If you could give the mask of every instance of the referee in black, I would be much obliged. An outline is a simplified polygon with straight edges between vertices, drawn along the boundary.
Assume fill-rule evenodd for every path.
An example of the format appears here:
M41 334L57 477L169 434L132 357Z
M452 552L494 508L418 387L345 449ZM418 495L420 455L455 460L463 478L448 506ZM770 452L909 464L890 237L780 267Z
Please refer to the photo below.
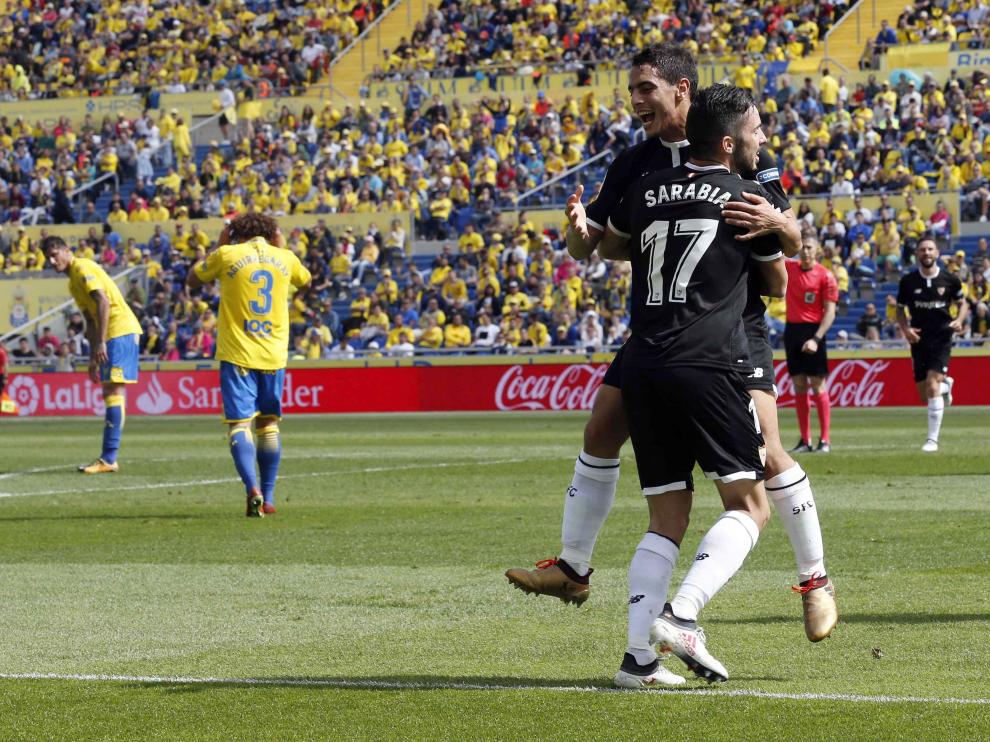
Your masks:
M897 319L904 335L910 343L914 376L921 400L928 407L928 434L922 452L936 452L944 408L952 402L953 379L947 375L953 336L962 332L968 309L959 277L939 268L939 250L934 240L927 236L918 243L916 250L918 269L901 277L897 299ZM954 320L950 310L953 303L958 309Z

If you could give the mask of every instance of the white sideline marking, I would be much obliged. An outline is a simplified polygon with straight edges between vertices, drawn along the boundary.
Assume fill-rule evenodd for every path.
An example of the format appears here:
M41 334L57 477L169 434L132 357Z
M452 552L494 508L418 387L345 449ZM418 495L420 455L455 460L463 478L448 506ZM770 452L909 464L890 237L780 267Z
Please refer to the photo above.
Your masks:
M509 464L533 460L529 458L508 458L506 459L481 461L475 460L456 462L437 462L392 466L370 467L346 470L298 473L279 476L279 480L371 473L390 472L404 470L448 468L454 467ZM103 487L95 489L81 489L77 488L18 493L0 492L0 498L70 494L80 494L159 489L234 483L240 483L240 479L236 477L165 482L117 487ZM71 471L71 476L83 476L74 471ZM68 467L58 467L68 472ZM110 475L98 475L105 478ZM14 472L18 474L26 472Z
M722 691L701 688L684 690L656 689L641 691L591 686L548 686L529 684L514 685L448 682L381 681L368 679L264 678L155 676L108 674L13 673L0 673L0 680L56 680L90 682L125 682L164 685L213 685L270 686L353 689L410 690L466 690L533 691L606 693L647 693L657 695L761 698L775 700L826 701L884 704L911 703L959 705L990 705L990 698L966 698L810 693L785 693L740 689Z
M28 469L2 473L0 473L0 480L8 479L13 477L25 475L29 474L50 472L62 470L67 470L68 466L62 465L63 466L41 467Z

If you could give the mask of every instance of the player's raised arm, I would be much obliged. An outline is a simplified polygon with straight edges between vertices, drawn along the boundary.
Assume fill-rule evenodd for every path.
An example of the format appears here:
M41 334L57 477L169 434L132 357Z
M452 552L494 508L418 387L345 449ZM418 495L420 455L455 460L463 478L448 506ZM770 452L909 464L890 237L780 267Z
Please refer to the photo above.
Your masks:
M581 201L584 193L584 185L578 185L574 193L569 196L565 210L569 223L566 235L566 241L568 252L574 259L583 260L589 258L596 248L602 237L602 231L588 224L586 211Z

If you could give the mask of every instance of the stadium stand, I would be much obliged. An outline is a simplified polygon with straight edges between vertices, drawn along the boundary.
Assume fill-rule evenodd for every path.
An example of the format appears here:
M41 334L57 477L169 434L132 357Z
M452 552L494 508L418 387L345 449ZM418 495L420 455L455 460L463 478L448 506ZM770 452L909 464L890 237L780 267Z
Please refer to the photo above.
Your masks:
M402 355L439 352L531 352L551 346L574 352L614 345L624 338L629 286L624 266L595 260L579 266L563 250L560 201L576 182L595 183L613 154L641 137L623 93L602 94L578 87L515 99L499 94L464 103L430 94L413 78L400 103L289 107L266 119L241 118L229 138L194 146L183 112L170 108L76 124L64 118L52 127L0 116L0 271L13 276L45 270L37 240L22 225L84 222L76 249L113 269L141 268L148 278L125 288L146 329L144 355L168 359L209 357L217 303L211 291L191 297L182 286L189 266L211 241L196 221L252 209L283 217L293 248L314 274L313 287L292 299L293 353L297 358L344 357L360 352ZM990 114L986 73L890 82L880 73L852 86L826 70L799 83L785 74L769 78L743 65L737 78L758 85L770 143L801 219L821 240L844 295L832 339L855 342L869 303L883 311L919 237L929 233L940 239L948 269L971 273L972 336L986 337L985 244L951 237L963 219L986 221L990 200ZM840 6L802 7L717 5L691 14L657 5L636 7L627 22L612 26L622 8L609 3L524 5L507 11L485 3L441 3L413 33L406 46L390 50L381 77L406 79L411 63L441 77L479 70L478 48L499 72L507 55L516 71L537 74L624 59L627 49L657 38L683 39L701 52L784 58L811 53ZM68 2L76 17L42 9L22 17L32 22L4 39L3 79L18 98L84 90L119 92L123 84L165 89L159 69L127 70L139 24L116 29L124 7ZM344 26L374 17L381 7L343 3L311 16L300 10L312 4L245 2L234 15L223 2L184 9L178 28L151 17L143 21L166 64L210 73L181 83L245 95L240 73L200 42L227 34L240 38L242 72L253 82L267 73L252 66L253 34L294 59L311 42L324 45L326 57L348 37L327 43ZM65 35L62 47L80 49L73 41L85 32L116 35L121 64L97 73L81 54L66 59L58 77L31 56L30 38L50 32ZM379 228L292 226L301 215L377 215ZM114 174L76 210L66 194L105 173ZM150 239L124 239L117 230L138 221L158 225ZM549 224L539 224L514 208L533 205L558 208ZM604 159L547 189L541 185L603 152ZM280 80L277 67L269 82L284 87L319 80L319 72ZM412 241L435 240L437 254L413 254ZM85 355L78 331L64 338L74 355ZM409 211L416 215L415 233L391 218ZM953 20L981 9L981 2L951 10ZM866 208L850 196L883 193ZM894 337L888 315L880 336ZM74 78L70 89L51 84Z
M180 93L228 82L265 81L274 88L300 86L320 81L331 58L351 42L387 5L380 0L338 0L331 2L272 0L217 0L195 3L96 2L92 0L71 0L60 3L29 3L0 22L0 101L58 97L85 97L94 95Z
M374 80L423 79L427 77L464 77L500 72L536 75L557 71L582 71L628 57L644 45L664 41L685 43L698 55L758 54L771 61L798 58L812 51L840 13L838 3L803 4L790 9L776 3L760 2L745 6L722 2L693 6L656 2L548 2L507 5L492 2L462 3L444 0L416 25L411 34L383 53L382 62L372 75Z

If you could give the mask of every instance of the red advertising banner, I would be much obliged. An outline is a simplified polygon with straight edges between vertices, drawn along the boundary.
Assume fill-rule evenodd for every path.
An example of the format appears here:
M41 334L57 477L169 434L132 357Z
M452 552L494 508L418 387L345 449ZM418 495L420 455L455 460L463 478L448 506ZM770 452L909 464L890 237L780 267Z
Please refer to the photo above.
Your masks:
M288 369L283 396L284 414L443 411L589 410L607 367L603 364L554 364L440 365L436 366L296 368ZM833 405L844 407L902 406L919 404L909 358L856 358L831 361L828 385ZM218 371L143 371L139 383L128 388L128 414L159 415L222 413ZM20 416L103 415L102 390L82 373L26 373L9 375L7 391L18 406ZM990 405L990 384L986 383L990 357L964 356L952 360L952 374L957 382L953 393L957 405ZM780 406L794 405L793 386L782 361L774 366Z

